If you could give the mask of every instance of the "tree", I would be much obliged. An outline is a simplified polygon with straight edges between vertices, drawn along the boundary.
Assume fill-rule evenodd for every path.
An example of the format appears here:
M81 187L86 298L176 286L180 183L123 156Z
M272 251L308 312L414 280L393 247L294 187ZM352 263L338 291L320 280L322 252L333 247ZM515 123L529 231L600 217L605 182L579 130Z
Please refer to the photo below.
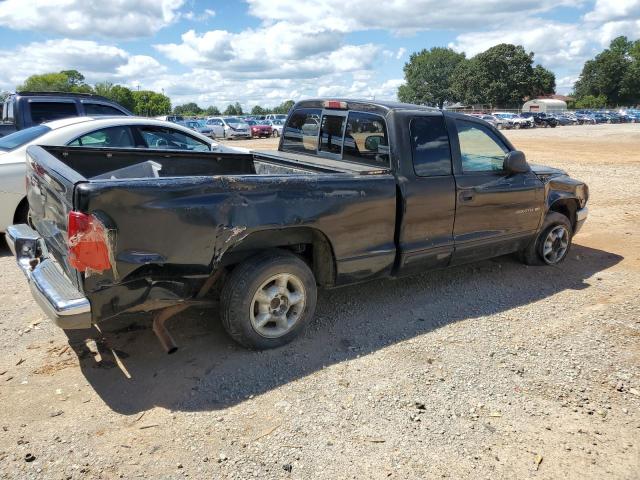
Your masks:
M534 54L526 52L523 47L510 44L499 44L477 55L466 62L461 62L454 73L452 80L452 90L457 97L468 103L484 103L500 107L520 106L524 98L530 96L533 92L534 70L532 66Z
M256 105L252 108L251 113L253 115L264 115L268 113L265 109L258 105Z
M288 113L293 107L295 103L293 100L287 100L282 103L278 106L277 106L273 109L273 113L278 114L288 114Z
M465 62L466 58L464 53L458 53L449 48L435 47L429 50L424 49L411 55L409 60L404 67L405 84L401 85L398 90L398 97L400 101L425 105L435 105L441 108L445 101L455 100L455 96L451 88L451 80L454 72L460 63Z
M238 102L236 102L234 106L236 113L236 115L243 115L243 110L240 103Z
M229 104L225 110L224 113L224 115L232 116L238 114L236 109L234 105L230 104Z
M94 89L95 93L111 100L131 111L135 110L135 101L132 92L129 88L119 85L115 85L109 82L103 82L95 84Z
M533 70L532 85L532 97L538 97L555 93L555 89L556 85L555 80L555 74L540 65L536 65Z
M603 95L595 96L591 95L587 95L577 100L576 99L573 105L573 108L580 109L603 108L607 105L607 98Z
M172 112L177 115L190 116L196 116L202 114L204 110L200 107L194 102L190 102L183 105L176 106Z
M215 106L210 106L203 112L208 116L217 116L221 115L221 113L219 109Z
M633 104L640 102L640 40L630 41L624 35L614 39L610 44L609 48L604 50L593 59L585 62L580 77L574 86L576 98L580 100L589 96L596 97L603 95L606 99L606 103L610 105Z
M31 91L54 92L71 92L74 86L70 83L69 78L65 73L59 72L61 73L48 73L29 76L24 82L24 83L16 88L17 91Z
M151 91L142 90L132 92L134 103L133 113L142 116L154 116L163 115L171 112L171 103L169 98L163 94Z

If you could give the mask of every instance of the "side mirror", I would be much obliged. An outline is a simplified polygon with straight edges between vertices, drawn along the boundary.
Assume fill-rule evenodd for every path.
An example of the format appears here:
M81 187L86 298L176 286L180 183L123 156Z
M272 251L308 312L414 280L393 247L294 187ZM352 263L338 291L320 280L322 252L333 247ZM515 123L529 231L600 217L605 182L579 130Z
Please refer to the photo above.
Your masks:
M530 171L530 167L527 162L525 155L522 151L515 150L508 152L505 156L503 166L504 170L510 173L525 173Z
M365 138L365 141L364 146L367 151L373 151L377 152L381 142L383 140L383 136L379 135L370 135Z

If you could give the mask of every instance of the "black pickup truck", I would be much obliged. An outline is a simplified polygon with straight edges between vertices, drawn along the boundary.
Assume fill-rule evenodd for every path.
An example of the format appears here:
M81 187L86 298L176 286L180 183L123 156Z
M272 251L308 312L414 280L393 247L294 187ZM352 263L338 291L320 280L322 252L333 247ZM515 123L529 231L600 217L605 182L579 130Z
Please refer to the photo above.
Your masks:
M2 117L0 123L0 137L5 136L19 130L50 121L68 117L106 115L131 115L133 114L117 103L99 95L63 92L19 92L7 96L2 105Z
M457 265L515 252L528 264L555 265L566 258L572 238L587 218L588 186L557 169L528 166L524 156L500 132L482 120L420 106L396 103L343 100L307 100L297 103L288 116L277 152L234 153L145 151L75 147L31 146L27 155L28 196L34 228L21 224L8 229L7 239L40 305L61 328L85 328L125 312L156 310L152 327L168 351L176 350L163 322L189 305L217 302L224 327L235 340L250 348L270 348L289 342L314 315L317 286L331 287Z

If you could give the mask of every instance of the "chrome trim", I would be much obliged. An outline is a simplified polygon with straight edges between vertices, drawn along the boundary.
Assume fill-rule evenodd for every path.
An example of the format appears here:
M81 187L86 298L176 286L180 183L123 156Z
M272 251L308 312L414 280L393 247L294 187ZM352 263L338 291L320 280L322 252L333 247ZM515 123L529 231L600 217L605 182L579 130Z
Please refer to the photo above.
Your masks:
M89 301L72 283L56 263L54 259L49 257L44 241L35 230L25 224L9 226L5 235L9 247L16 258L16 262L27 278L32 295L43 311L53 320L55 324L64 329L91 328L91 306Z
M587 219L588 215L588 207L584 207L576 211L576 222L582 222Z

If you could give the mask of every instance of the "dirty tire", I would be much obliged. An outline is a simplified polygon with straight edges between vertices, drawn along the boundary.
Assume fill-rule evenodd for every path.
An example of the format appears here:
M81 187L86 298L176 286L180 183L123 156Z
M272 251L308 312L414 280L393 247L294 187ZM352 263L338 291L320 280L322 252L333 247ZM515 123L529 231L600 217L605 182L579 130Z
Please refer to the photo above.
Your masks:
M572 242L573 233L573 229L569 220L565 215L555 212L549 212L546 217L542 227L540 231L533 241L523 250L519 254L520 260L525 264L534 266L557 265L566 259L569 253ZM554 262L549 262L545 257L543 253L544 243L550 233L558 227L564 227L568 235L566 250L558 260Z
M232 339L244 346L251 349L267 349L279 347L288 343L301 333L314 314L317 297L317 290L314 275L306 263L293 253L283 250L274 249L260 253L249 258L240 264L231 272L224 285L221 294L221 318L223 326ZM299 286L303 288L304 296L304 302L298 314L298 318L288 331L279 336L266 337L258 332L252 320L252 311L255 306L255 296L266 281L277 275L286 275L293 276Z

